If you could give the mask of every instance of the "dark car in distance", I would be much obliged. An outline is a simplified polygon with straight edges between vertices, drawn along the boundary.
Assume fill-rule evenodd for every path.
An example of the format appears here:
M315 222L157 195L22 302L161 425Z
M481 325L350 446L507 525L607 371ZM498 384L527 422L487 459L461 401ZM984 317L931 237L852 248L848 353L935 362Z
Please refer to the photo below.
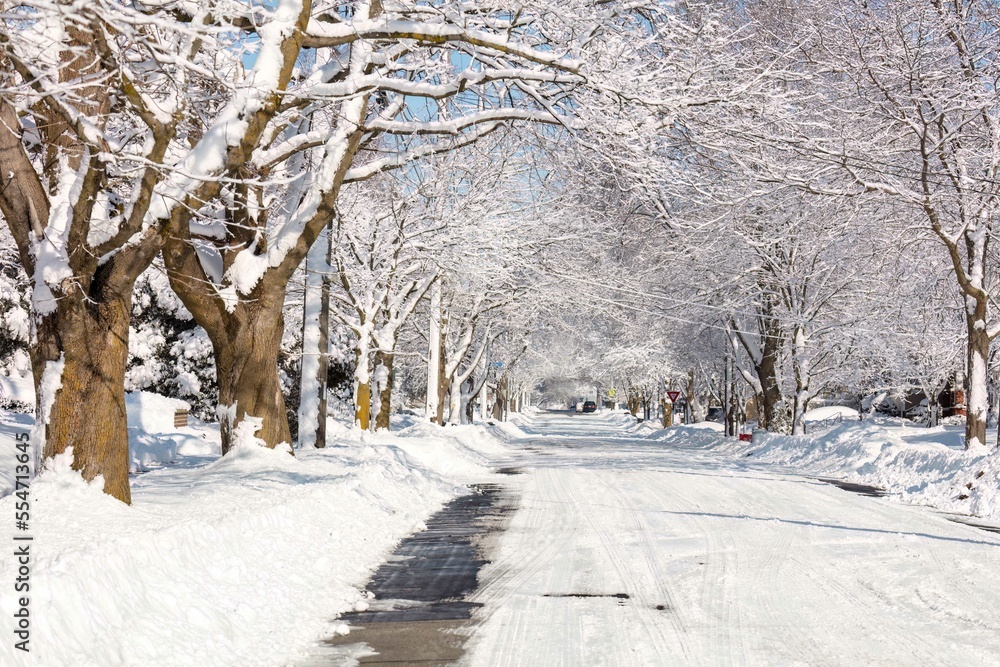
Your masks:
M597 408L596 402L592 401L584 401L582 408L582 413L591 413L596 412Z

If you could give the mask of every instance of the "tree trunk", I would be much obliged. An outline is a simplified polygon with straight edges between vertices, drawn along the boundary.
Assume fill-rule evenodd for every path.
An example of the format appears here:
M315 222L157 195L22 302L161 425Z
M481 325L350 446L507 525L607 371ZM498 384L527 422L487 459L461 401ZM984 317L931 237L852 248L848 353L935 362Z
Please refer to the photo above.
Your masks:
M688 416L691 422L699 422L703 420L704 416L701 410L701 406L698 400L695 381L695 370L690 370L688 374L686 391L687 409L689 413Z
M372 337L372 322L361 315L360 328L355 330L356 335L354 381L355 426L364 431L368 431L371 426L372 375L370 363L371 351L375 346Z
M284 290L279 295L270 295L270 299L240 302L225 328L223 335L211 336L215 353L219 392L219 408L223 456L237 444L236 437L239 427L246 417L261 419L260 429L254 435L271 449L283 442L291 445L291 437L278 369L278 357L280 350L284 324L282 309Z
M986 445L986 436L988 404L987 387L987 361L989 357L990 339L986 330L986 303L985 299L977 301L972 313L967 313L967 330L968 336L967 353L966 434L965 449L971 449Z
M366 382L356 384L355 399L356 408L355 415L355 425L363 431L367 431L370 427L371 384Z
M478 396L479 412L479 417L480 421L486 421L488 412L488 397L487 395L488 391L485 382L485 377Z
M757 374L762 390L757 396L758 402L758 427L770 430L777 424L776 412L782 401L782 396L778 376L778 357L781 343L780 330L777 319L772 318L767 320L763 340L761 361L756 366Z
M474 424L474 413L475 401L479 393L473 393L476 385L472 375L466 381L462 396L463 410L463 424Z
M370 348L363 331L359 338L355 352L356 360L354 376L355 390L354 394L355 412L355 426L366 432L370 427L371 405L371 376L369 368L369 352Z
M379 396L379 409L375 421L375 430L390 430L391 399L394 383L394 353L378 350L375 355L375 361L377 388Z
M438 383L444 361L441 355L442 334L441 329L441 307L442 289L440 280L434 283L431 288L428 336L428 355L426 405L426 415L432 422L440 424L439 413L439 404L440 396Z
M437 387L438 391L437 398L437 407L434 422L440 425L445 425L445 405L450 406L449 398L451 387L451 379L447 371L447 349L448 317L447 312L442 311L440 317L440 331L438 356L439 362L437 369Z
M806 343L805 332L801 327L797 325L793 337L793 367L796 384L793 407L792 435L800 435L805 433L804 415L807 410L810 397L810 387L811 373L808 360L805 355L805 347Z
M329 328L330 322L329 281L330 241L325 235L313 245L307 258L303 306L303 326L299 420L299 447L325 447L327 414L327 381L329 370Z
M503 387L505 380L504 376L497 379L493 392L494 396L494 399L492 407L492 415L495 420L503 420L503 404L505 400L503 393Z
M673 425L673 403L666 398L661 399L662 423L664 429Z
M38 408L37 423L44 426L44 445L42 456L47 459L73 448L73 466L88 481L101 474L104 480L104 492L126 503L130 503L128 436L125 405L124 379L128 356L128 341L131 301L130 294L94 304L74 300L61 303L56 313L44 319L37 330L37 344L32 351L33 369ZM60 380L62 385L51 395ZM37 432L40 440L42 436L40 427Z
M302 372L299 408L299 447L326 447L327 387L327 377L330 367L329 333L330 329L330 285L327 275L328 270L329 240L321 236L326 243L316 242L310 250L306 262L305 288L303 292L302 337Z

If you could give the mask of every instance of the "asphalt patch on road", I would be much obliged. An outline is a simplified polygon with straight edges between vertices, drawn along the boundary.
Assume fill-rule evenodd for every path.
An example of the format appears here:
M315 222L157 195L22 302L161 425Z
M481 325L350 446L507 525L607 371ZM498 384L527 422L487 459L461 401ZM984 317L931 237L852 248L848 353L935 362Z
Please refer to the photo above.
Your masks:
M626 593L559 593L557 594L543 594L543 597L562 598L615 598L625 600L630 599L630 595Z
M478 586L478 573L488 563L499 533L506 529L518 501L509 490L498 484L473 485L471 493L454 499L426 521L426 529L404 539L391 556L373 575L366 589L375 596L368 610L344 614L341 618L352 629L349 635L331 637L321 643L329 654L329 662L315 656L307 664L311 666L340 664L350 654L362 665L416 664L425 665L451 665L462 656L466 633L455 631L472 623L472 614L481 604L469 601ZM367 645L367 650L359 650L359 645Z
M551 593L549 594L543 594L543 597L552 598L604 598L617 599L619 605L624 606L631 596L626 593Z
M865 496L874 497L885 497L889 495L885 489L878 487L850 482L833 478L824 478L818 477L817 480L837 487L843 490Z
M974 517L961 517L949 516L948 519L953 522L958 523L979 529L988 532L1000 534L1000 525L979 522Z

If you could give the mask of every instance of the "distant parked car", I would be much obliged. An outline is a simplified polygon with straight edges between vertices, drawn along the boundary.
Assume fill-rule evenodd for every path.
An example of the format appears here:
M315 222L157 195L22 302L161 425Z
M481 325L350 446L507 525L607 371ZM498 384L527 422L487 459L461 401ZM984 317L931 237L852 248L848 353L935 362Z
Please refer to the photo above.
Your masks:
M596 402L592 401L584 401L582 408L582 413L591 413L596 412L597 408Z
M708 408L705 421L721 423L725 423L725 412L722 407L714 406Z

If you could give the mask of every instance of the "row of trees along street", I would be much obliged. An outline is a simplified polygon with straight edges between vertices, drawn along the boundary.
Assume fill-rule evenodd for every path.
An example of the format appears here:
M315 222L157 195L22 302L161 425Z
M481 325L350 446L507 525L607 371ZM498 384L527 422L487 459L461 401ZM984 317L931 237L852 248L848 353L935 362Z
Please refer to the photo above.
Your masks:
M461 423L518 408L538 383L576 377L618 392L649 416L667 391L681 391L695 420L713 403L754 398L763 428L801 434L804 414L817 397L925 392L932 405L951 377L965 380L967 448L985 448L987 423L998 414L994 228L1000 191L1000 113L995 96L1000 8L984 0L696 2L549 0L519 3L347 1L63 3L37 0L0 6L0 262L3 372L32 374L36 392L34 441L39 461L72 449L74 466L87 480L102 474L106 492L129 503L125 390L152 388L191 400L201 416L220 421L223 454L240 444L325 446L327 421L345 403L357 428L389 428L391 412L417 403L436 424Z

